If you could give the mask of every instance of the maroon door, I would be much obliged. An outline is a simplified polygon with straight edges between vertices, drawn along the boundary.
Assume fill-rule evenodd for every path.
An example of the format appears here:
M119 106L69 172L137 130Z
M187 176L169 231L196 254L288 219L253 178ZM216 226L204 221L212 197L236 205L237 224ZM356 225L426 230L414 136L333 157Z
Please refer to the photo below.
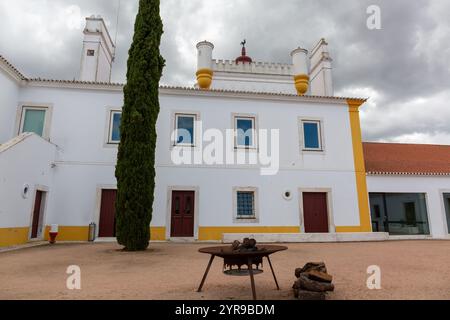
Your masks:
M329 233L328 224L327 193L303 193L303 206L305 233Z
M99 232L99 237L115 237L115 206L117 191L115 190L102 190L101 203L100 213Z
M195 191L174 191L172 194L171 217L171 237L194 237L194 220L195 200Z
M36 195L33 214L32 228L31 235L31 239L36 239L38 236L38 231L41 213L42 200L43 192L38 190L37 192L36 190Z

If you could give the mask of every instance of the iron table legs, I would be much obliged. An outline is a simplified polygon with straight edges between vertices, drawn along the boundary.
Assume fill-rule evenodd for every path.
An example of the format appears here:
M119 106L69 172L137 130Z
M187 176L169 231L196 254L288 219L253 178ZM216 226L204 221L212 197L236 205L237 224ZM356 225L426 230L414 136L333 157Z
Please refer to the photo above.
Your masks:
M208 265L206 269L200 285L197 291L197 292L201 292L203 286L209 272L213 261L215 257L215 255L211 255L211 257L209 261Z
M252 292L253 296L253 300L257 300L256 293L254 278L253 270L252 265L252 259L250 258L248 258L248 268L250 276Z
M272 266L271 261L268 255L267 257L271 270L272 274L276 284L277 288L277 290L280 290L276 276L274 270Z

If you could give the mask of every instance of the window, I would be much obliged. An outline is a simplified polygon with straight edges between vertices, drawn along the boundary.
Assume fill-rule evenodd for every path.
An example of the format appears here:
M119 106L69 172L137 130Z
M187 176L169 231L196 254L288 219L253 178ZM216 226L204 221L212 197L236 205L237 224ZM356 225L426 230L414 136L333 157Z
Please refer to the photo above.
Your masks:
M87 56L95 56L95 50L93 50L89 49L88 51L87 49Z
M46 119L46 114L47 108L29 107L23 107L22 112L20 131L19 134L27 132L36 134L42 137L44 136L45 125Z
M120 129L122 112L120 111L112 111L111 110L110 115L109 135L108 142L110 144L116 144L120 143L121 134L120 133Z
M176 139L173 144L183 146L195 146L195 124L197 117L195 114L175 114L175 137Z
M303 142L303 149L309 151L307 150L314 151L322 151L321 130L321 125L320 121L310 121L302 120Z
M251 117L235 116L235 121L236 139L235 144L236 148L243 148L245 149L256 148L256 139L255 135L256 129L255 127L256 119L255 117Z
M429 235L430 231L426 203L426 195L419 193L369 193L373 228L373 232L387 232L391 235Z
M255 192L253 191L237 191L237 218L240 219L244 219L255 218Z

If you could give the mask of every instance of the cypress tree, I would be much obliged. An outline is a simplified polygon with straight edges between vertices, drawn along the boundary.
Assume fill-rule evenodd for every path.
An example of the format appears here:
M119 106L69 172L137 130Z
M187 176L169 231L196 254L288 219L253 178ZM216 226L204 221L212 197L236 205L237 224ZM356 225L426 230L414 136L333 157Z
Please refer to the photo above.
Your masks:
M135 251L144 250L148 247L150 239L150 226L154 196L155 182L155 169L154 165L157 134L156 133L156 123L159 112L159 82L161 78L165 62L161 55L159 50L163 27L160 15L160 0L140 0L138 12L135 23L135 30L132 44L129 53L127 75L127 83L124 88L124 106L122 111L121 128L121 141L119 147L116 174L118 188L116 204L116 234L118 242L127 251Z

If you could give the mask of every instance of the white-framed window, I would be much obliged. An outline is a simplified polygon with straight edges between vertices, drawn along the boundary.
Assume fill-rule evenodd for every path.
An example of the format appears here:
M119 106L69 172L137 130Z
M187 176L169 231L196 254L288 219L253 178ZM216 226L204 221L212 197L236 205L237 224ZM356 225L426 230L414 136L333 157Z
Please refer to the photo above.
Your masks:
M21 110L19 131L18 134L26 133L27 132L36 134L46 139L48 138L48 128L49 117L48 113L49 111L48 107L30 106L22 106Z
M256 116L244 115L234 115L235 142L235 149L256 149L257 147L256 121Z
M323 151L322 125L321 120L301 120L302 147L304 151Z
M196 140L196 123L198 120L198 115L189 113L175 113L174 121L175 121L174 129L174 133L173 146L185 146L194 147Z
M258 222L258 192L257 188L251 187L235 187L233 190L234 217L234 221L238 223L241 222Z
M122 111L116 110L111 110L109 113L109 119L108 140L108 144L119 144L121 136L120 131L121 119L122 115Z

